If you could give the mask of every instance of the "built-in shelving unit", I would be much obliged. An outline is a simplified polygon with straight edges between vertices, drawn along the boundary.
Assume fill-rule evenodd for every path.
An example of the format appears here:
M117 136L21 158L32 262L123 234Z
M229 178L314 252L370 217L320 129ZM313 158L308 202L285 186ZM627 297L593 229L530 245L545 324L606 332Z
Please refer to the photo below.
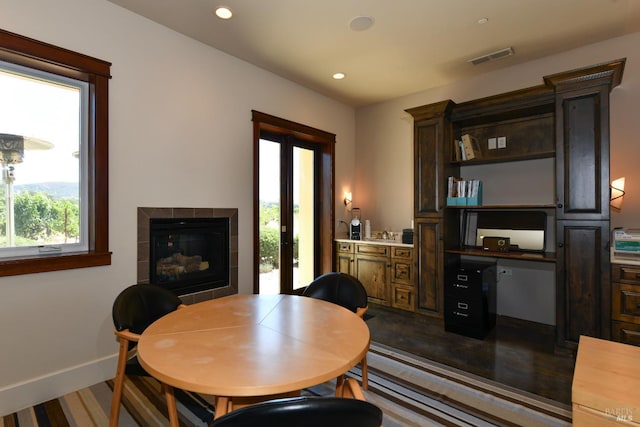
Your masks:
M485 256L555 263L556 277L556 338L559 346L575 347L581 334L609 339L611 305L608 251L609 215L609 92L620 83L626 60L622 59L543 77L543 85L458 104L449 100L406 110L414 117L414 214L417 269L417 312L443 318L443 285L447 269L455 268L465 256ZM552 211L554 234L552 251L489 253L476 247L466 247L465 214L469 211ZM542 197L547 203L526 199L527 190L520 192L513 203L495 203L487 195L496 188L482 188L488 206L447 206L448 177L463 177L468 168L489 167L498 174L510 168L501 165L554 157L553 163L544 163L552 176L547 195ZM457 141L468 134L478 141L472 160L460 160Z

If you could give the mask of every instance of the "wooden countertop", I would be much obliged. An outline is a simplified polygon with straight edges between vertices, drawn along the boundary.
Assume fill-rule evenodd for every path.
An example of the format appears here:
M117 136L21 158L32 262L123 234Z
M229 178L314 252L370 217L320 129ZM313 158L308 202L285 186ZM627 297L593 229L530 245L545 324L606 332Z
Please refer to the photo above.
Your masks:
M625 425L638 425L640 421L640 347L585 336L581 336L579 343L572 388L572 401L574 405L574 425L609 425L601 423L610 422L630 421L634 423ZM595 414L600 414L604 419L591 423L584 421L591 418Z
M361 244L369 244L378 245L395 246L413 248L415 245L411 244L402 243L401 240L393 240L373 239L353 240L346 238L337 238L333 240L336 242L343 242ZM401 236L398 238L401 239Z

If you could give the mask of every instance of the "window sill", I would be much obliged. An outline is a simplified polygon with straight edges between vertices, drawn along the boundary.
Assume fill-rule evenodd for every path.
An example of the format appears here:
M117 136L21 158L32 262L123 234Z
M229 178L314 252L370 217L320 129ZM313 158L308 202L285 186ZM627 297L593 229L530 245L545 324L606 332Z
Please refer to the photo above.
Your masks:
M79 253L60 255L45 256L34 258L22 258L6 260L0 260L0 277L64 270L109 265L111 265L111 252L87 252L85 253Z

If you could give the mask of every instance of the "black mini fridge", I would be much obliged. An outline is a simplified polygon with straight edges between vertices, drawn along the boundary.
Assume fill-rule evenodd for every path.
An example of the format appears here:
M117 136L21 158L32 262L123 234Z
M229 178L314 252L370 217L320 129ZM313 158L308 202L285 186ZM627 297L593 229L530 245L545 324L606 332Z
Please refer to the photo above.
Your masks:
M445 310L444 317L446 331L455 333L483 340L489 332L494 328L496 320L496 300L497 290L496 286L497 272L495 262L471 262L464 261L459 264L448 269L445 280L444 301Z

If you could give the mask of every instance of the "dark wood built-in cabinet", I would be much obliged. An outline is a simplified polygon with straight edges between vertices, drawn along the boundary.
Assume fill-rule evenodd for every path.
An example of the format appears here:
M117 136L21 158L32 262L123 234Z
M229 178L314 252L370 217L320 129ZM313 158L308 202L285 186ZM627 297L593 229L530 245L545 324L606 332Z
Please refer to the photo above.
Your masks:
M555 190L555 195L549 195L549 203L480 207L473 209L512 210L552 210L555 218L555 248L548 248L531 261L556 262L556 344L565 347L576 347L580 334L609 339L611 334L611 297L609 245L609 92L621 82L625 61L622 59L577 70L546 76L543 85L458 104L450 100L406 110L414 117L414 212L416 232L417 288L417 311L438 318L443 318L443 293L446 271L455 267L466 254L495 257L523 259L522 254L488 253L464 246L463 237L464 207L447 207L447 177L459 177L465 166L484 164L499 168L502 163L555 157ZM453 141L468 133L480 141L475 159L463 161L456 160ZM502 135L510 141L505 149L488 150L487 139Z
M406 244L399 244L391 241L385 242L378 241L356 240L351 241L339 240L336 243L336 271L346 273L358 278L365 288L370 302L409 311L415 311L415 273L414 248Z

